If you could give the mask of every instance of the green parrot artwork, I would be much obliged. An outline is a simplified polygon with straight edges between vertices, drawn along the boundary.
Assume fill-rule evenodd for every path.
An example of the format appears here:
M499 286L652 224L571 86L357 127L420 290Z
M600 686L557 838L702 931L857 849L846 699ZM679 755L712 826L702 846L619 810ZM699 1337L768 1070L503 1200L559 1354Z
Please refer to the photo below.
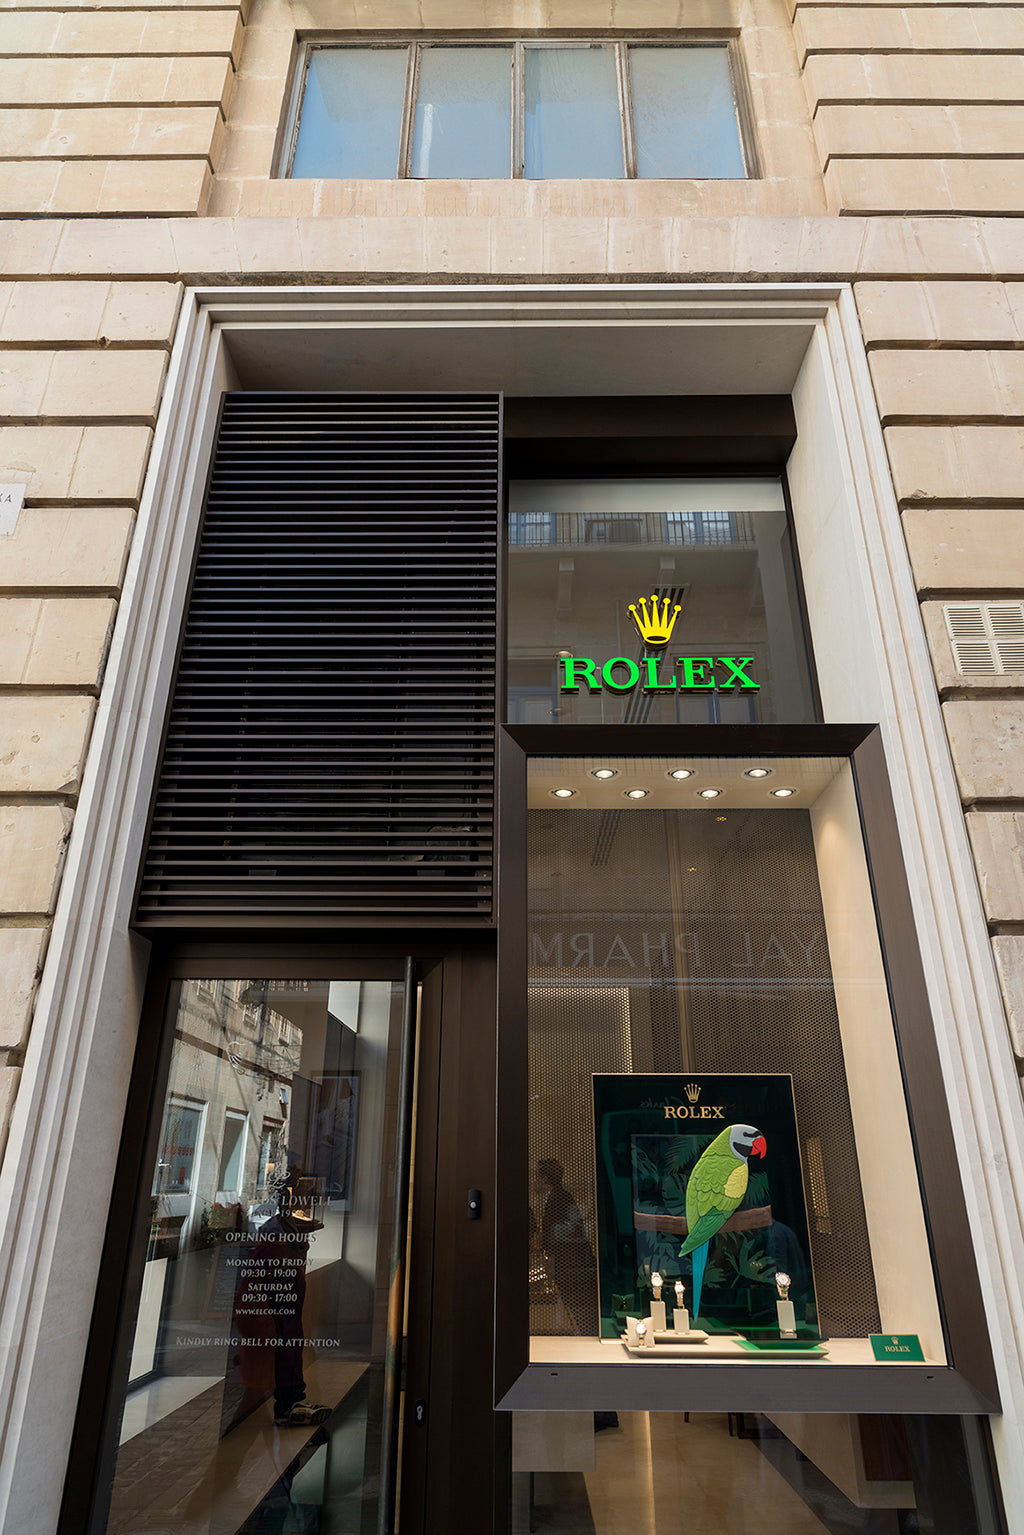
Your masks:
M748 1162L752 1154L763 1158L767 1150L765 1138L758 1129L748 1125L737 1124L726 1127L706 1148L693 1168L686 1187L687 1236L680 1250L680 1257L692 1255L693 1285L692 1315L695 1319L699 1314L703 1278L710 1242L744 1198L748 1182Z

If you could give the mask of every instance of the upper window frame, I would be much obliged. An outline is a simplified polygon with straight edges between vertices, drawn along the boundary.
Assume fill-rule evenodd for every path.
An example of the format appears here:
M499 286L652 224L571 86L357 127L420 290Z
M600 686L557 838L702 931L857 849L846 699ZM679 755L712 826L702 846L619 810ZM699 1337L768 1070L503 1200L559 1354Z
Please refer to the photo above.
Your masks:
M406 48L407 56L400 147L396 174L386 180L434 180L412 175L413 137L418 83L423 50L435 47L454 48L511 47L513 51L511 94L512 125L508 179L539 181L559 178L525 176L525 72L523 58L526 49L614 47L620 123L623 139L624 176L609 180L655 180L638 175L631 86L627 58L629 47L719 48L725 51L744 172L742 177L700 177L668 179L750 181L764 176L757 148L756 119L737 32L720 30L712 32L677 31L669 34L591 33L584 36L549 33L542 37L501 34L447 34L378 36L322 35L298 39L287 111L283 121L273 175L278 179L291 179L310 64L314 51L348 49L369 50Z

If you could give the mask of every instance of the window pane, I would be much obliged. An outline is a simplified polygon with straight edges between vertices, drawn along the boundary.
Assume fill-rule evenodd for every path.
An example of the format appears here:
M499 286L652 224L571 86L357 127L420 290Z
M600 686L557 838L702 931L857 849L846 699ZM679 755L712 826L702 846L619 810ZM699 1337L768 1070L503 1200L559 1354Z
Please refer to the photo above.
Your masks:
M397 175L408 50L404 48L316 50L311 54L302 108L301 123L291 175L295 177L366 177L393 178Z
M191 979L176 983L166 1021L173 1034L160 1143L139 1222L138 1279L128 1297L130 1341L119 1356L115 1409L122 1414L106 1535L175 1530L195 1535L377 1530L389 1375L389 1319L403 1325L392 1261L404 985L394 980L230 980L217 993Z
M509 177L511 164L511 48L447 48L429 47L421 51L413 141L412 170L413 177Z
M512 480L509 490L508 559L508 704L510 721L547 723L793 723L815 719L815 705L802 626L797 580L781 482L778 478L609 479L600 480ZM654 653L647 649L630 608L656 595L660 608L678 609L659 673L662 684L675 677L677 686L619 688L607 686L600 669L611 657L624 656L644 666ZM669 658L704 654L750 655L753 687L690 688ZM594 687L584 680L586 659L595 664ZM580 661L568 678L566 657Z
M690 177L741 178L745 172L728 66L727 51L724 47L632 47L629 51L638 176L650 178L679 178Z
M623 177L625 173L614 54L610 47L598 46L586 48L526 48L525 53L525 176L539 178Z

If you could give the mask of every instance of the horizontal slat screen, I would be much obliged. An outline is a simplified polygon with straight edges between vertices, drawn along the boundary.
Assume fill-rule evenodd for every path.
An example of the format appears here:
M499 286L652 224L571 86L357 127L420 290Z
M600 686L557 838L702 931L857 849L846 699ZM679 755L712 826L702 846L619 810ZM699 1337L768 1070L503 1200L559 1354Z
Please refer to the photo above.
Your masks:
M493 396L236 394L227 396L219 432L136 913L143 926L253 920L262 924L489 921L491 913L498 536L500 488L500 400Z

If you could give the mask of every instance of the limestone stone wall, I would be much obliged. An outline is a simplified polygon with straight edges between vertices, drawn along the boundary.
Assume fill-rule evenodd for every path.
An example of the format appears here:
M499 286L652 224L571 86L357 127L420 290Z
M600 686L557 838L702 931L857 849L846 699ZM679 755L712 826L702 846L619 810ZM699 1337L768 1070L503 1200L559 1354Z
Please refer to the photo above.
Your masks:
M1024 1067L1024 676L969 680L956 673L941 619L945 598L1024 597L1024 217L1024 58L1024 5L857 5L844 0L788 6L780 0L642 0L629 11L630 34L676 28L738 34L754 103L764 177L746 182L290 182L274 175L298 36L459 29L464 34L563 31L588 36L622 24L621 9L597 0L473 4L436 0L366 6L355 0L255 0L245 3L3 7L0 113L0 480L25 484L28 498L15 533L0 536L0 1112L12 1103L49 928L184 284L594 280L852 282L1008 1011L1013 1048Z

